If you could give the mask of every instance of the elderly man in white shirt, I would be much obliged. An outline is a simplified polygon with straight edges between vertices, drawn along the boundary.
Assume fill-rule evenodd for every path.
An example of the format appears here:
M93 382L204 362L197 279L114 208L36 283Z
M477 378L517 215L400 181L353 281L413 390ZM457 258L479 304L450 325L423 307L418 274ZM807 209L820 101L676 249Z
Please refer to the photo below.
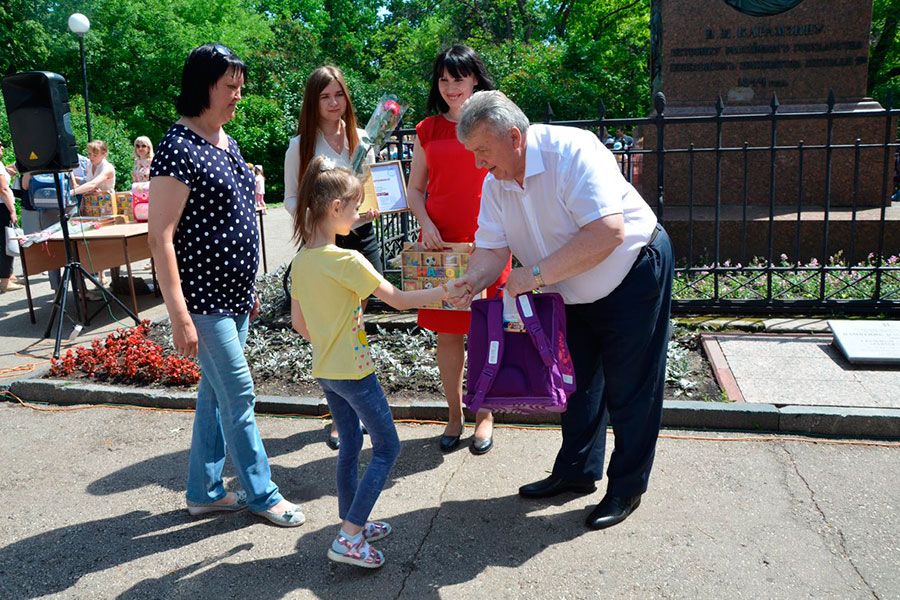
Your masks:
M523 266L512 271L505 292L516 295L540 288L561 293L566 305L567 340L575 366L577 387L562 418L563 441L550 477L519 488L522 497L541 498L568 492L591 494L602 477L608 413L615 435L615 449L609 463L607 493L586 519L587 526L598 530L622 522L638 505L647 487L660 426L670 314L673 265L671 242L648 205L623 177L611 152L590 132L573 128L531 124L519 108L499 91L476 92L464 105L457 129L459 139L475 156L478 166L490 170L484 184L474 252L454 303L460 308L496 279L512 252Z

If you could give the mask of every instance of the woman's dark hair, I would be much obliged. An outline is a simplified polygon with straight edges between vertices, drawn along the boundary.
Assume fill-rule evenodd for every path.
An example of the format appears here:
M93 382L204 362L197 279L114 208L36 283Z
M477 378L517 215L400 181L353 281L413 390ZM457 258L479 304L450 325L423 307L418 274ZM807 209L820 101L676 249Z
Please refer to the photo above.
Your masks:
M210 90L227 71L244 76L246 72L246 67L242 60L228 48L220 44L206 44L193 49L185 61L182 74L181 91L176 101L176 108L179 114L186 117L196 117L210 107Z
M469 46L457 44L442 51L436 58L433 65L431 84L427 105L427 110L432 113L445 113L449 111L449 107L443 99L438 88L438 83L445 70L454 78L472 75L477 81L474 91L495 90L495 85L480 56Z

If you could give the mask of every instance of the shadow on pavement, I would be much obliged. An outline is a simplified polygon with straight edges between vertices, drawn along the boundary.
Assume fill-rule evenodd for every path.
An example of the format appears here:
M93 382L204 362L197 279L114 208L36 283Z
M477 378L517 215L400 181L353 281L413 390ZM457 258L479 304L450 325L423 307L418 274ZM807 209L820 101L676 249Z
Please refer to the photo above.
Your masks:
M573 540L585 532L580 510L547 516L527 514L542 505L521 500L517 495L491 499L444 502L441 506L404 513L390 519L396 533L377 545L386 555L386 565L375 572L333 563L324 556L336 532L333 525L304 534L298 541L296 554L281 557L233 564L220 562L209 569L210 560L195 563L159 578L145 579L120 595L119 599L156 598L248 597L282 598L298 590L310 590L317 598L332 599L375 597L440 598L442 588L471 581L489 567L518 568L552 545ZM238 545L221 556L230 556L242 550Z
M299 451L308 445L319 444L324 445L326 433L319 428L309 431L303 431L284 438L264 438L264 444L271 463L272 477L285 497L292 501L300 503L311 501L325 496L336 496L335 474L336 470L337 451L327 458L305 462L294 467L276 464L277 457ZM105 496L138 489L149 485L160 486L176 491L184 491L188 460L188 451L184 450L154 457L134 464L94 481L87 486L87 493L97 496ZM385 489L392 487L396 480L406 476L435 469L443 463L443 456L438 452L436 438L402 440L400 456L385 485ZM360 474L371 457L371 448L366 448L361 455ZM233 469L229 463L225 469L225 476L233 475Z
M81 523L57 529L21 540L0 549L0 565L7 565L1 573L4 598L34 598L67 590L85 575L121 565L140 558L185 546L218 535L231 533L255 523L252 519L239 518L194 520L182 509L154 515L147 511L135 511L114 517ZM47 519L52 519L52 509L47 512Z

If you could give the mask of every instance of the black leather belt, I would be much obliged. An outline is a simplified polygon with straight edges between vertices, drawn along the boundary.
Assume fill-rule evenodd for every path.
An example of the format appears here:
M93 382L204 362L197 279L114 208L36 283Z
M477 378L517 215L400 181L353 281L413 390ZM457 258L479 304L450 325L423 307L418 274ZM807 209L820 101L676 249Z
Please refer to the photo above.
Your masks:
M662 226L658 223L657 223L646 245L647 246L652 245L658 236L659 232L662 230Z
M632 270L644 255L646 251L647 247L651 246L657 238L662 228L661 224L657 223L646 245L642 247L637 256L632 266Z

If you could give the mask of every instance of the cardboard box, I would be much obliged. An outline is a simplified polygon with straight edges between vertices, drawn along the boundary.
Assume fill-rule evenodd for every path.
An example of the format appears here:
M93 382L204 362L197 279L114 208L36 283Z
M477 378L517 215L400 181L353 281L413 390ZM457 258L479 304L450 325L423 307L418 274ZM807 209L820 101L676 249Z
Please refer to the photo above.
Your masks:
M468 265L469 256L475 246L470 243L449 243L440 251L426 249L424 245L417 243L406 243L401 253L401 286L404 291L427 289L440 286L444 283L460 277L464 274ZM446 303L441 302L425 307L442 310L458 310ZM484 297L483 291L480 297Z
M113 198L113 194L106 193L83 196L80 210L80 214L84 216L97 217L104 217L117 215L117 204Z
M132 193L128 191L115 193L116 215L123 216L126 223L135 221L134 220L132 209Z

